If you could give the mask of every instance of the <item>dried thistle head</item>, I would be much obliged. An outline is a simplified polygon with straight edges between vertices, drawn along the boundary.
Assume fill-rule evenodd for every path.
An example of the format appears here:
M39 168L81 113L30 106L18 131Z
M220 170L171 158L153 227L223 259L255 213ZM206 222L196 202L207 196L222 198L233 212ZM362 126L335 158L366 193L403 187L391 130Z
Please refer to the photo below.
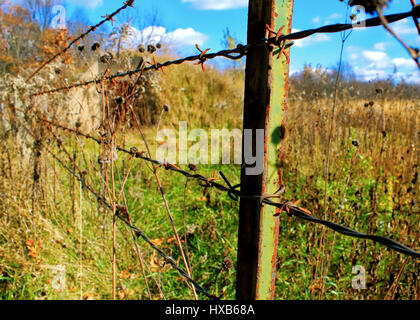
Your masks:
M138 50L140 53L144 53L146 50L145 46L142 44L141 43L138 47Z
M92 43L91 50L94 51L96 51L99 47L100 49L100 43L96 42L93 44Z
M115 102L119 105L121 105L123 102L123 98L121 96L117 96L119 97L115 98Z
M189 169L192 171L197 171L198 169L197 165L193 164L189 164Z
M148 45L147 50L149 53L154 54L152 53L156 52L157 49L155 45Z
M233 261L230 259L226 257L226 258L223 259L222 267L227 270L232 268L233 266Z
M113 57L113 55L109 52L105 53L107 54L101 56L100 59L101 62L105 64L106 64L112 61Z

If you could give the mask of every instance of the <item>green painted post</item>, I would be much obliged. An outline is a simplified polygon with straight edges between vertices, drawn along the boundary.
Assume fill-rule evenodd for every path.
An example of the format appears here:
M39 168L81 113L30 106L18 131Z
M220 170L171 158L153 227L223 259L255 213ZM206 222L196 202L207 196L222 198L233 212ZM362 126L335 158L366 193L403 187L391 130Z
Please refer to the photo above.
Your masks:
M253 129L253 139L252 143L254 155L256 151L256 129L265 129L264 152L264 169L262 174L257 176L247 175L245 170L249 167L244 158L244 164L241 176L241 191L247 195L262 195L273 194L283 185L282 154L283 141L285 134L284 117L287 104L289 72L289 59L284 55L277 59L278 48L271 48L267 46L261 46L250 49L247 56L244 116L244 130ZM274 298L277 257L277 251L279 218L275 217L275 209L263 207L258 201L241 198L240 205L238 247L238 257L236 295L238 300L269 300ZM266 24L276 31L285 26L283 33L290 33L293 9L293 0L249 0L248 32L248 44L266 37ZM245 139L243 143L245 151Z

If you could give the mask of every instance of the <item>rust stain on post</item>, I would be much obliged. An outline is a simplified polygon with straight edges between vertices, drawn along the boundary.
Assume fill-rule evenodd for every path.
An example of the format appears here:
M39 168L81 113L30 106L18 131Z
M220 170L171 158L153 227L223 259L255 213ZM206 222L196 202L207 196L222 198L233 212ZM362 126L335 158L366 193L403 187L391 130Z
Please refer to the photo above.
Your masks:
M249 195L272 194L278 190L283 183L283 172L282 168L283 156L283 146L285 117L284 116L287 104L289 61L285 54L278 59L272 53L278 48L270 48L266 46L251 48L247 56L244 116L244 129L253 129L253 148L255 156L256 144L256 129L265 129L264 150L264 169L262 174L258 176L246 175L244 166L241 177L241 189L243 193ZM266 300L274 298L277 257L278 225L279 219L274 217L275 209L262 207L256 200L241 199L240 206L238 249L237 287L237 300L252 300L257 299ZM283 33L290 33L291 29L293 6L293 0L250 0L249 7L248 30L248 43L266 38L266 25L277 31L284 25Z

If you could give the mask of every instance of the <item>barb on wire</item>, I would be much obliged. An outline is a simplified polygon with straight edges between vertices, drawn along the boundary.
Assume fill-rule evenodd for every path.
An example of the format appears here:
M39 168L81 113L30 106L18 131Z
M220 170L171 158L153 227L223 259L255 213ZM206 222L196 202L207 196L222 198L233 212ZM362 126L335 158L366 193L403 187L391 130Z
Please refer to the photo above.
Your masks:
M100 21L99 23L95 25L90 27L87 31L83 33L69 43L68 46L63 49L54 55L49 59L42 63L40 67L29 76L26 81L30 80L37 74L46 66L52 62L60 56L65 53L76 43L80 40L82 40L90 33L95 31L103 24L108 21L114 22L113 18L123 10L127 8L128 7L134 7L133 5L135 0L128 0L126 1L125 1L123 6L118 9L113 13L109 15L106 15L104 20Z
M221 176L228 186L217 183L214 178L209 179L199 174L193 174L179 168L175 165L153 159L147 157L144 152L138 152L136 148L132 148L128 150L117 146L118 151L128 154L137 158L165 168L167 170L181 174L186 177L195 179L202 182L206 183L206 187L212 187L228 194L234 201L240 198L253 199L267 205L277 207L281 212L285 210L290 216L295 216L306 221L323 225L337 232L346 236L362 239L372 240L400 253L416 258L420 258L420 253L394 240L381 236L362 233L342 225L330 221L317 218L312 215L310 211L300 207L295 203L289 202L281 203L270 200L271 196L259 195L244 195L237 189L240 185L233 186L222 173ZM77 130L68 128L59 124L56 124L48 120L40 118L40 121L66 131L72 132L76 134L95 141L99 144L103 143L98 139L94 138Z
M336 33L341 32L355 28L360 28L355 24L333 24L315 29L311 29L283 35L276 35L270 38L260 40L245 46L240 43L235 49L224 50L214 53L208 53L202 52L198 55L186 57L161 63L157 63L143 68L107 76L100 80L96 79L88 81L73 84L69 86L53 89L32 94L31 96L37 96L65 91L76 88L96 84L103 80L112 80L123 77L130 76L151 70L156 71L172 65L179 65L188 62L199 62L213 59L217 57L222 57L233 60L237 60L247 55L247 52L252 48L264 45L268 45L281 46L285 41L298 40L303 39L318 33ZM411 17L420 18L420 7L418 4L413 10L403 13L389 15L385 16L388 23L393 23ZM381 19L377 17L360 22L367 27L374 27L382 25ZM285 49L290 47L293 43L287 43Z

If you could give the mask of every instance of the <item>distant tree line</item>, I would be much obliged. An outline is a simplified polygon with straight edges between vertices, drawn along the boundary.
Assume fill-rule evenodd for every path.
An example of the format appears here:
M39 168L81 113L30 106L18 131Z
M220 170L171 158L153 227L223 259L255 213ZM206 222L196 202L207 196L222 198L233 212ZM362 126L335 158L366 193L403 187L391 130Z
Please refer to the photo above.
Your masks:
M387 79L376 79L372 81L366 81L359 79L349 64L344 63L339 74L338 73L339 67L328 69L319 66L314 68L310 65L305 65L302 71L296 73L291 76L291 96L295 99L316 99L326 97L331 98L334 94L337 85L338 91L338 96L345 96L346 98L365 99L371 99L378 95L388 95L394 98L401 98L418 99L420 96L420 85L413 83L408 83L403 80L393 78L392 74Z

